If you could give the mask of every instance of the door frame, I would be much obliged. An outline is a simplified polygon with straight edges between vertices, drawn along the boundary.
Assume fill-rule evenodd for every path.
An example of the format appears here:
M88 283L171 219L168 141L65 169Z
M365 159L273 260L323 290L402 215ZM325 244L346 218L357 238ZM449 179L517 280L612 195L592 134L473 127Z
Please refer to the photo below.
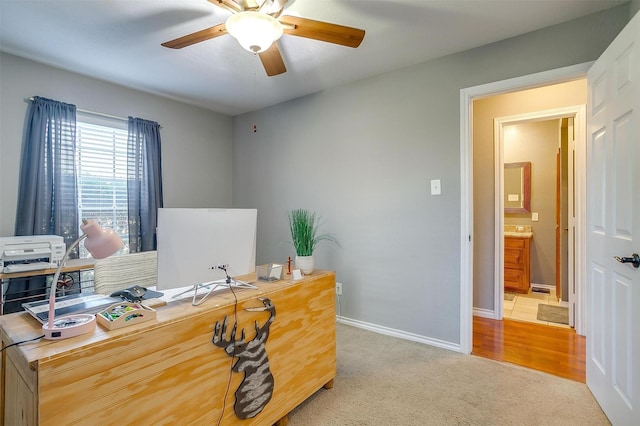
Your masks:
M578 224L584 224L584 198L586 179L585 169L586 165L586 105L571 106L494 118L495 212L495 250L494 257L495 261L494 312L494 319L501 320L504 314L503 306L504 288L504 195L504 126L507 125L559 119L570 117L574 118L575 139L573 148L574 152L573 165L569 168L575 172L575 181L569 176L570 183L574 188L569 190L575 201L574 208L569 207L569 213L574 215L569 218L569 241L575 241L574 250L569 249L569 253L573 258L569 262L569 325L578 329L578 311L583 315L584 310L577 310L578 301L584 292L584 279L577 264L585 265L578 259L585 259L584 244L578 243L584 240L586 234L578 232ZM582 285L575 285L581 281ZM572 163L572 158L567 160Z
M461 185L460 274L461 283L460 300L460 352L470 354L473 347L473 169L472 123L473 111L473 100L496 95L554 84L566 82L585 77L593 62L579 64L510 79L461 89L460 94L460 157ZM585 291L578 291L580 297L576 304L576 331L580 334L584 334L584 325ZM576 284L584 288L584 259L576 255ZM584 218L580 218L580 223L576 223L577 235L584 232ZM584 185L580 189L576 188L576 195L583 196ZM584 245L576 240L576 246L584 250ZM581 177L583 185L587 179ZM582 173L586 177L586 169Z

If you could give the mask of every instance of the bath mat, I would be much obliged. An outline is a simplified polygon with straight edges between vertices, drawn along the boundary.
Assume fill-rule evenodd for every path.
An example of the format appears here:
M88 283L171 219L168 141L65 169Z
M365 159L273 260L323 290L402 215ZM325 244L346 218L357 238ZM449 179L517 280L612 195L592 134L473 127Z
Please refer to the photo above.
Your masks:
M509 293L505 292L504 295L504 300L507 301L513 301L515 297L515 293Z
M537 319L541 321L545 321L568 325L569 321L568 322L569 316L568 307L544 304L538 304Z

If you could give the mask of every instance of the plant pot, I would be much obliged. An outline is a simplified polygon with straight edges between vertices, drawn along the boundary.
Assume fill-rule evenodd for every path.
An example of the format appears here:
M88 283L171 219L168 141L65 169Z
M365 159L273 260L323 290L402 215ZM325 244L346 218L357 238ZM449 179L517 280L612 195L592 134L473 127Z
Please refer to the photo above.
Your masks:
M314 260L313 255L309 256L296 256L295 261L295 267L301 270L305 274L311 274L314 269Z

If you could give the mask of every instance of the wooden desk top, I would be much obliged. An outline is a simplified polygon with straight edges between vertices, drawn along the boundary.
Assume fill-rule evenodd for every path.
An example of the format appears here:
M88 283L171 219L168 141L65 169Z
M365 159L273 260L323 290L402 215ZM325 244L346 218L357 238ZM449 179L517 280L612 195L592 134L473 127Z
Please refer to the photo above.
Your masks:
M149 329L195 317L211 311L234 305L237 299L238 303L268 295L286 288L300 285L336 273L332 271L315 270L312 274L306 276L301 280L296 281L285 279L275 282L267 282L257 281L255 273L233 278L255 285L258 289L237 289L233 292L227 289L214 292L200 305L192 306L192 291L178 299L173 299L167 294L162 298L167 301L167 305L156 308L157 319L118 329L109 331L97 324L95 332L63 340L40 340L22 344L17 347L28 363L40 360L50 361L80 348L85 349L97 346L111 339L143 332ZM2 340L6 345L16 342L28 340L42 335L41 323L25 311L11 314L0 316L0 331L2 335Z

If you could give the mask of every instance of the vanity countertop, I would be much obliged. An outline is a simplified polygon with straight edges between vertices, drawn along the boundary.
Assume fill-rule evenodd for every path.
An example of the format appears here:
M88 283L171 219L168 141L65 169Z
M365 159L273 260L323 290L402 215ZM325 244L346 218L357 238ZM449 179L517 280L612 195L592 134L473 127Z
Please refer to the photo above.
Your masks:
M504 225L504 237L528 238L532 238L533 234L532 230L530 225Z

